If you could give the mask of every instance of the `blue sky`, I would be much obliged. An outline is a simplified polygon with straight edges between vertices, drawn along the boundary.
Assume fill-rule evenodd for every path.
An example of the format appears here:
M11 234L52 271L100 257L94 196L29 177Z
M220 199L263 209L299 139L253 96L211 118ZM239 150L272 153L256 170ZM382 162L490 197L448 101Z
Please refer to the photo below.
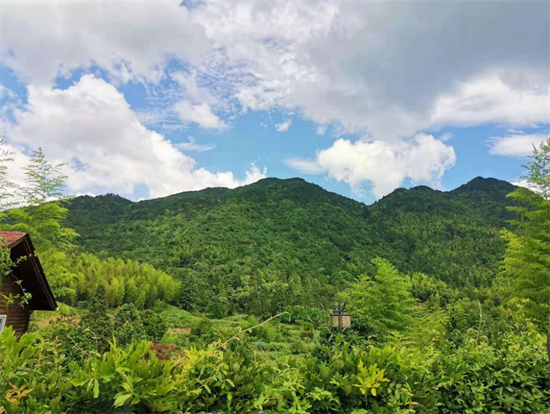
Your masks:
M549 133L549 6L546 2L522 4L514 2L432 4L429 8L414 2L372 4L328 1L288 2L172 2L132 4L121 2L45 3L10 3L2 7L0 135L15 153L12 176L17 182L32 150L42 146L49 159L66 164L67 192L74 194L117 193L134 200L215 186L237 187L265 177L302 177L329 190L370 204L400 186L426 185L448 191L480 175L519 183L526 155Z

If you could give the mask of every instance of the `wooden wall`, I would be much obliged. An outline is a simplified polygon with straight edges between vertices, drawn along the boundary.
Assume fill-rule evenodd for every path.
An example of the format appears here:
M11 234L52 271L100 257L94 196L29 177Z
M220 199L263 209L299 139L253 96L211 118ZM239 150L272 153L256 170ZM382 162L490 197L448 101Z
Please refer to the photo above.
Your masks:
M7 315L6 327L12 326L15 332L20 335L26 332L28 328L31 312L31 310L29 306L22 307L18 304L13 304L8 307L0 297L0 315ZM0 292L7 295L8 294L16 295L21 292L20 287L16 284L14 284L15 278L11 276L4 276L0 288Z

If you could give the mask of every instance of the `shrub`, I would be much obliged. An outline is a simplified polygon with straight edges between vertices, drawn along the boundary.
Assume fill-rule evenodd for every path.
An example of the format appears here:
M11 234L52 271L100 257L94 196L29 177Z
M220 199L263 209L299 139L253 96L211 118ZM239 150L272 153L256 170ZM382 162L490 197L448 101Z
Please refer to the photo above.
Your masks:
M192 342L210 343L216 338L213 323L208 319L202 319L193 327L189 336L189 340Z
M89 308L80 321L80 325L83 331L86 331L93 339L96 345L96 350L101 353L107 351L109 348L109 341L111 341L113 337L113 325L108 313L107 303L106 303L104 286L100 284L97 289L95 294L90 302Z
M116 338L120 345L124 345L128 344L134 340L144 340L147 338L147 334L139 312L134 304L126 304L121 306L116 313L115 318L114 329Z
M161 346L152 351L150 342L135 341L124 347L113 343L107 353L68 362L55 343L43 339L39 333L26 333L18 339L10 327L0 333L0 405L7 413L124 412L208 412L241 413L262 411L299 413L338 412L383 414L512 413L544 413L550 403L550 367L547 360L543 337L528 324L524 331L505 333L497 343L490 343L486 337L471 337L457 351L407 348L396 346L358 348L344 342L341 335L333 347L324 349L325 357L284 358L276 362L256 359L255 354L242 338L229 346L220 343L208 345L202 349L185 349L185 358L168 358L176 352L172 346Z
M141 317L146 334L148 338L156 342L160 341L162 339L168 328L162 317L153 311L149 310L141 312Z

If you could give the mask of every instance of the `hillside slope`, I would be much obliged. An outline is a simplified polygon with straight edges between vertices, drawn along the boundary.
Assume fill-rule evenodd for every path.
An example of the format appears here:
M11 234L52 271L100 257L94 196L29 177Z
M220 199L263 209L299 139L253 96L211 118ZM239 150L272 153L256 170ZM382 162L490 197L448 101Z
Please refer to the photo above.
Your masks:
M67 223L81 235L80 242L86 249L100 255L130 258L150 263L183 279L187 290L182 300L202 308L215 306L216 301L235 310L255 311L250 307L277 306L273 302L317 304L323 302L359 274L371 268L370 260L377 256L385 257L401 270L407 272L425 272L455 286L490 283L503 251L503 244L497 232L506 224L508 200L505 196L516 187L502 180L477 178L452 192L441 192L422 186L411 189L399 189L370 206L327 191L301 179L284 180L269 178L247 186L231 190L219 188L177 194L164 198L134 203L117 196L78 197L72 201Z

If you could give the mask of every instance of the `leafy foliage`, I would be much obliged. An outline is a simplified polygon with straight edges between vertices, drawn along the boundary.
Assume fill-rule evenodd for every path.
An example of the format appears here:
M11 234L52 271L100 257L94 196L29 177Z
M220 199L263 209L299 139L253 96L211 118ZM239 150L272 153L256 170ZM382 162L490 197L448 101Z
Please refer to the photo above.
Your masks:
M68 259L68 254L74 247L73 242L77 234L73 229L64 226L63 222L69 210L65 207L68 200L63 196L64 181L66 177L61 173L60 166L51 164L45 157L41 149L34 151L29 166L24 168L26 186L18 187L15 196L16 204L21 206L0 213L0 221L4 230L21 231L30 233L36 248L36 254L40 257L42 265L50 276L50 284L56 296L63 299L73 297L75 292L70 286L72 280L75 276L70 270L60 264Z
M67 264L77 276L71 285L76 293L70 304L76 304L81 301L87 301L94 296L96 291L101 284L105 288L107 305L113 308L128 303L134 304L138 309L151 308L157 300L163 300L167 302L174 302L178 296L180 289L180 283L164 272L156 269L147 264L142 264L135 261L109 258L102 260L92 255L86 254L81 254L72 257Z
M418 350L389 346L364 350L343 344L327 351L330 358L320 360L312 356L301 360L289 358L274 365L257 361L247 345L213 344L203 349L190 348L185 350L183 358L160 359L147 342L134 342L125 347L113 343L106 353L66 364L55 343L43 340L38 333L26 333L18 340L10 327L0 334L0 406L11 413L52 412L247 412L255 411L304 413L325 412L419 413L484 412L544 412L550 402L550 370L543 349L543 337L530 329L521 334L506 334L495 344L473 338L455 352L444 353L433 350Z
M506 253L501 266L502 280L507 287L506 292L509 300L513 303L523 300L527 301L526 306L531 316L540 322L544 327L550 320L550 189L550 139L542 143L539 149L535 149L531 162L526 166L528 173L527 179L529 184L540 191L540 195L521 187L508 196L516 200L518 205L510 208L520 218L511 221L516 231L504 230L503 235L507 243Z
M142 311L141 317L145 332L148 338L155 342L159 342L163 337L167 331L167 326L162 317L158 314L153 311L149 310Z
M105 291L104 287L100 285L91 301L88 311L83 317L80 324L82 329L91 337L92 337L95 345L95 349L99 352L105 352L108 348L113 336L113 329L112 322L109 316L105 295Z
M384 331L405 330L412 321L410 316L413 299L409 280L395 269L390 263L383 259L376 259L372 261L376 267L375 276L361 275L349 291L343 293L343 297L348 303L353 313L368 318L374 324L380 326Z

